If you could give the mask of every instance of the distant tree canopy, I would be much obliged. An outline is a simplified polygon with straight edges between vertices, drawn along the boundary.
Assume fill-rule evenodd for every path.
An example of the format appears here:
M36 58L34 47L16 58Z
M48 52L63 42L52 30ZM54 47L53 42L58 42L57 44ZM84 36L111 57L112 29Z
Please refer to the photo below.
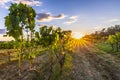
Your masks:
M87 38L88 36L90 40L91 39L95 41L102 41L100 40L105 41L107 40L109 35L114 35L118 32L120 32L120 25L116 25L114 26L109 27L107 28L103 28L103 29L99 31L95 31L95 32L89 35L85 36Z
M14 49L15 42L13 41L9 41L11 42L0 42L0 49Z
M116 25L111 27L105 28L103 28L103 29L99 31L95 31L95 32L89 35L87 35L83 38L85 39L93 42L101 42L99 43L104 42L106 42L110 44L113 51L117 51L118 52L120 48L120 25Z
M120 41L120 32L117 32L113 35L109 35L108 40L108 41L111 45L112 49L115 50L116 48L116 51L119 51Z

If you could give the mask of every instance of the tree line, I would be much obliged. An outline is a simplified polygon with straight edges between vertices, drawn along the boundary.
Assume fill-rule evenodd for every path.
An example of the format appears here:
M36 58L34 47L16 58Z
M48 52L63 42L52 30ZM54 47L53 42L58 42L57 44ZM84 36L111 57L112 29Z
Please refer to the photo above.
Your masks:
M117 51L118 52L120 48L120 25L114 25L116 26L112 26L107 28L103 28L103 29L99 31L95 31L95 32L89 35L85 35L87 36L83 37L87 40L94 42L99 42L99 43L103 42L104 44L104 42L109 44L109 46L110 44L113 51Z
M5 42L1 41L3 42L0 42L0 49L13 49L15 44L14 41Z

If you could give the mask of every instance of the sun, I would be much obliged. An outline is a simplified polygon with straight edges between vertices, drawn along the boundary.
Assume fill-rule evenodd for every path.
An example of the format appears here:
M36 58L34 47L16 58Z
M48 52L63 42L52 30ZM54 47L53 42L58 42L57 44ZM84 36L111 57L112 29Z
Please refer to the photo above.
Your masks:
M83 36L84 35L79 32L73 32L73 38L78 39L82 38Z

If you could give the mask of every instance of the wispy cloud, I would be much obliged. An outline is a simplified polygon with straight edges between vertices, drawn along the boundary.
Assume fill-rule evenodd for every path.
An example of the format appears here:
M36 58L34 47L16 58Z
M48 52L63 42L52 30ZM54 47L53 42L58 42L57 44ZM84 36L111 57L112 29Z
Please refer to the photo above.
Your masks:
M13 1L11 0L0 0L0 7L7 9L8 9L8 5L7 7L6 3Z
M0 29L0 34L5 34L5 32L6 34L5 29Z
M37 22L47 22L51 21L55 19L61 19L65 18L65 15L64 14L60 14L56 16L52 16L52 14L50 13L40 13L38 14L37 15Z
M38 6L42 5L42 2L41 2L37 0L0 0L0 7L7 9L9 8L7 5L7 3L20 3L20 2L24 4L30 5L31 6L35 6L33 5Z
M39 6L43 3L37 0L12 0L13 3L20 3L20 2L24 4L26 4L32 6L37 5L35 6Z
M110 23L114 22L118 22L120 20L118 19L110 19L106 21Z
M100 26L96 26L98 27L94 27L94 30L99 30L103 27Z
M67 24L68 25L76 22L78 18L78 16L73 16L69 17L69 19L63 24Z
M39 28L47 25L45 24L39 24L37 25L38 27Z

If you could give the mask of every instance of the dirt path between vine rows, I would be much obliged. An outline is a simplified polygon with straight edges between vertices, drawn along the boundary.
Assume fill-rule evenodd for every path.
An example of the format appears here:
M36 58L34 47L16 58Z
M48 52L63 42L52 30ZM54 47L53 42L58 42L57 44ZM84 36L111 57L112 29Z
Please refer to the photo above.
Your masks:
M19 80L18 71L18 61L13 61L9 63L7 63L0 65L0 80ZM29 73L31 73L29 69L29 62L27 61L22 61L21 66L21 80L31 80L29 79L28 79ZM41 55L40 57L39 55L34 61L34 68L36 69L40 68L41 63L42 59Z
M120 80L120 59L117 57L107 53L98 49L94 46L88 43L87 44L83 44L79 46L76 47L75 54L77 55L73 55L73 66L74 64L73 70L74 80ZM98 52L100 53L97 53Z
M108 53L104 52L105 51L100 50L93 45L89 43L85 43L87 44L82 44L76 47L75 52L76 53L72 54L73 59L72 63L73 65L72 76L74 78L70 80L120 80L120 58L117 57ZM0 80L18 80L18 70L17 61L15 61L13 62L8 64L0 65ZM20 80L28 80L30 79L26 79L26 75L28 75L29 67L29 66L28 62L23 62L22 65L22 79ZM42 58L40 55L35 61L35 67L36 65L38 69L39 68L38 65L39 67L42 60Z

